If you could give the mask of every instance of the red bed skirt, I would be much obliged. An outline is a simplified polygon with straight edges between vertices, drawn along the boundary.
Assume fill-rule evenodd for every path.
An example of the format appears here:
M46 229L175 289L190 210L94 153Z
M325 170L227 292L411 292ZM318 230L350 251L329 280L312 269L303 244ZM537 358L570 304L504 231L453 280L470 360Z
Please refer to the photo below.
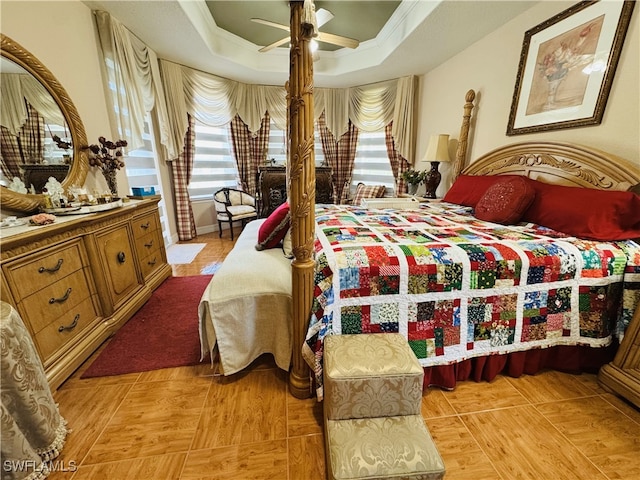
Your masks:
M471 380L480 381L492 381L499 373L517 378L523 374L532 375L544 369L550 369L570 373L579 373L583 372L596 373L601 366L613 360L618 344L614 343L608 347L596 348L585 346L558 346L500 355L492 355L465 360L457 364L429 367L424 367L424 387L434 386L450 390L454 388L457 381Z

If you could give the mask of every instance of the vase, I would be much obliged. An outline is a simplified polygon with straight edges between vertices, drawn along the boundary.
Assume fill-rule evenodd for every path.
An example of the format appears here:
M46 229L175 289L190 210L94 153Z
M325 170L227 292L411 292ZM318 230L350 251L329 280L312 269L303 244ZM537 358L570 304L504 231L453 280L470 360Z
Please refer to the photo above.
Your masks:
M419 185L420 184L409 184L407 185L408 189L408 193L411 195L415 195L417 192Z
M106 181L111 194L115 197L117 197L117 192L118 188L117 183L117 174L116 170L103 170L102 172L104 177Z

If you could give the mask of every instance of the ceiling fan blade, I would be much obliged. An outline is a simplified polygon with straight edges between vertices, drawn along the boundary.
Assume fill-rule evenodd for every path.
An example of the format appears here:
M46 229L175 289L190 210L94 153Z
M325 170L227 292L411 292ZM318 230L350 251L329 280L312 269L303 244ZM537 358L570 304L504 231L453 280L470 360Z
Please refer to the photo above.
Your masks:
M319 32L317 39L319 41L329 43L343 47L355 49L359 46L359 41L348 37L340 36L323 32Z
M270 21L259 18L251 18L251 21L269 26L270 26L281 29L286 31L290 31L290 30L289 26Z
M317 26L320 27L328 22L335 17L334 16L330 11L329 11L323 8L320 8L320 9L316 11L316 18Z
M259 52L266 52L286 43L290 41L290 37L286 37L273 43L269 45L263 47L259 49Z

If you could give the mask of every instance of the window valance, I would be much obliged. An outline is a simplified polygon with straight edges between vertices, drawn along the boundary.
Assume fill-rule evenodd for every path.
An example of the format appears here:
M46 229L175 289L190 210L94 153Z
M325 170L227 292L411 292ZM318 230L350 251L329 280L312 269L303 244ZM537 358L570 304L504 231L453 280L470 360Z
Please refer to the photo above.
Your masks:
M51 95L38 80L28 74L14 73L2 73L1 78L2 87L0 101L0 124L6 127L13 134L17 136L28 115L25 100L45 119L45 123L61 125L65 125L65 120L60 109Z
M106 71L109 84L114 87L106 89L115 107L115 113L110 109L111 120L118 137L127 140L131 150L144 146L143 136L146 113L151 111L155 105L160 125L160 142L164 145L171 145L169 124L167 116L162 83L156 54L117 20L105 12L97 11L95 15L102 52L107 66Z
M166 146L169 159L177 158L184 146L184 138L188 128L187 113L206 125L216 126L227 125L237 114L253 133L258 133L264 113L268 111L275 124L286 131L287 119L286 92L284 87L241 83L160 59L159 68L155 53L106 12L95 12L104 56L116 64L109 72L109 79L116 87L115 92L127 92L113 97L118 113L116 124L121 135L128 139L133 149L141 141L145 114L156 104L158 111L162 144ZM414 145L413 110L415 90L415 76L410 76L369 85L339 89L333 88L314 88L314 115L316 120L324 111L329 129L336 139L347 133L350 120L360 131L380 131L393 120L392 133L398 153L408 159L413 158Z
M199 71L160 59L161 68L169 111L179 116L170 119L170 123L175 126L174 139L184 138L187 123L183 120L188 112L202 123L213 126L220 126L228 123L237 114L248 127L250 132L255 133L259 130L263 116L268 111L275 124L281 129L286 130L287 119L285 87L244 84ZM415 77L406 77L370 85L342 89L314 88L314 115L316 119L324 112L327 119L327 126L336 139L347 132L349 120L362 131L379 131L392 121L397 125L394 137L399 153L406 158L412 158L411 140ZM182 143L177 143L173 152L180 152Z

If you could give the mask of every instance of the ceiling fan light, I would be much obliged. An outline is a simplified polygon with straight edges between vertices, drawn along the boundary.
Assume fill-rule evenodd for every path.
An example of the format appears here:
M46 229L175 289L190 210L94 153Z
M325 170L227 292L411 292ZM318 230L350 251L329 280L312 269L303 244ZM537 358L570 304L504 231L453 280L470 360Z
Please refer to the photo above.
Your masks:
M310 50L313 54L314 53L318 50L318 42L314 39L312 38L310 41Z

